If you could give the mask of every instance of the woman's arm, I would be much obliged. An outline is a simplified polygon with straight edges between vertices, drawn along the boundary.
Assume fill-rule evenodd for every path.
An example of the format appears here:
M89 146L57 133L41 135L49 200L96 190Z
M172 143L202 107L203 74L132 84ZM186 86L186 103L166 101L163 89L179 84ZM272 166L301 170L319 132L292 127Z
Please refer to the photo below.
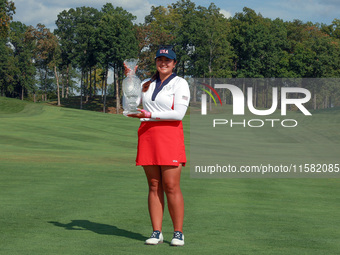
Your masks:
M151 118L157 119L168 120L182 120L187 110L188 106L181 104L175 104L173 110L164 112L159 112L151 113Z
M136 114L131 114L127 115L128 117L141 118L150 118L162 120L167 121L175 121L182 120L185 115L188 106L180 104L176 104L178 105L174 105L174 110L163 112L154 112L154 113L146 111L147 110L137 109L137 110L141 112Z

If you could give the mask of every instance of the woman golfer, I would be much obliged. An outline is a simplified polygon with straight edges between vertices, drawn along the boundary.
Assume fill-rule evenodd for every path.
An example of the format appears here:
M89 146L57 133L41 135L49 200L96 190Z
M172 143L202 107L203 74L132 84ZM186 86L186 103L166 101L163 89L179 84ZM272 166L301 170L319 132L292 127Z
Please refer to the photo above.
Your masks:
M189 104L190 94L188 84L185 79L177 76L173 71L176 64L176 54L171 46L161 46L157 51L155 60L157 71L153 77L142 84L142 96L143 110L139 110L140 113L127 115L130 117L141 118L141 124L138 130L138 143L136 165L143 166L149 186L148 203L149 212L153 228L153 232L151 236L145 243L154 245L163 242L162 227L162 223L164 208L164 192L167 196L168 208L173 223L174 231L171 245L176 246L184 246L183 226L184 210L184 202L180 186L180 179L182 166L185 166L186 160L182 120Z

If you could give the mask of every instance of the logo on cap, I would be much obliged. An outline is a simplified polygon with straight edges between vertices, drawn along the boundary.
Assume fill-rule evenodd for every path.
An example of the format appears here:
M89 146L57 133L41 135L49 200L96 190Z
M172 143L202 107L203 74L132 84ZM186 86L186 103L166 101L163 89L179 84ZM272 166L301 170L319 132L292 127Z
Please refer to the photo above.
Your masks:
M168 54L168 50L166 49L161 49L160 52L160 54Z

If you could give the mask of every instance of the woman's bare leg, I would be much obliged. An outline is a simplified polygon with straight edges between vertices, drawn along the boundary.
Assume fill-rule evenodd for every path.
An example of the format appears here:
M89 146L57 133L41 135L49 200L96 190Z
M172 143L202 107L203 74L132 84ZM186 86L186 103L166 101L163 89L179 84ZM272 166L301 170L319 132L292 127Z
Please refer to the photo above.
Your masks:
M154 231L159 230L157 231L162 231L162 224L164 208L164 193L162 181L162 175L160 166L143 166L148 182L149 187L148 202L148 207L153 229Z
M167 197L167 200L169 212L172 219L173 224L174 228L174 231L178 231L182 232L183 227L184 211L184 201L182 193L180 187L180 179L182 166L181 163L178 167L174 166L161 166L163 188Z

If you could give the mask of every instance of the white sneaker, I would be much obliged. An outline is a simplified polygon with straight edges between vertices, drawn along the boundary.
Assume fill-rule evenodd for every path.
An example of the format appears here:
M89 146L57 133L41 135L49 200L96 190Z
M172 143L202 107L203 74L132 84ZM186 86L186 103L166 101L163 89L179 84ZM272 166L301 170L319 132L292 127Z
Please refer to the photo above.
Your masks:
M172 238L170 245L175 246L183 246L184 244L184 237L183 233L179 231L175 231L173 236L173 240Z
M160 243L163 243L163 236L161 232L159 231L153 231L153 232L150 238L145 241L145 244L150 245L156 245Z

